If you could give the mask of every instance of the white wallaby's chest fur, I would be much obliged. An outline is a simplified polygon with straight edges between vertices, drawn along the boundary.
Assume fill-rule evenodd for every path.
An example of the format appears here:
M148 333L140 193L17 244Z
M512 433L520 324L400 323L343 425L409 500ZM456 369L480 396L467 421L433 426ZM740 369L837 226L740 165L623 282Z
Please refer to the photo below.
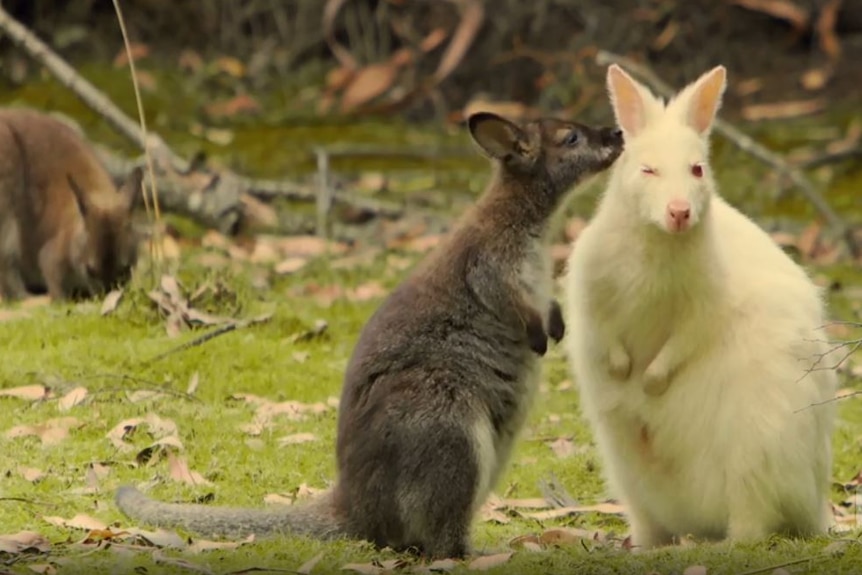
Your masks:
M661 220L662 209L642 210L640 190L624 186L640 177L653 186L662 182L631 162L616 169L596 215L574 245L565 282L568 333L565 344L580 392L583 411L592 426L611 490L626 505L635 545L646 547L666 544L683 535L707 538L757 539L779 531L805 535L824 532L828 523L828 487L831 470L831 434L834 411L833 404L808 407L832 398L837 384L834 372L828 369L806 372L829 347L821 327L826 322L819 289L764 231L713 192L703 203L691 195L691 213ZM684 235L661 230L660 225L685 225L688 218L696 222ZM633 177L622 172L633 167Z

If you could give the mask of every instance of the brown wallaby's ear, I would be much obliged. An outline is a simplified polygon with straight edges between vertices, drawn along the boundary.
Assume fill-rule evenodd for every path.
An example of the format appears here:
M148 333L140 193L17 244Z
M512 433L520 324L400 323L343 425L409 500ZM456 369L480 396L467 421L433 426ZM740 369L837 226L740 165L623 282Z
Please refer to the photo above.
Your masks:
M529 147L527 135L515 124L495 114L488 112L480 112L470 115L467 121L470 133L475 142L492 158L499 160L505 160L512 157L524 157Z
M85 191L81 188L71 174L67 173L67 179L74 196L80 212L82 216L86 217L90 207L90 203Z
M122 186L118 191L123 197L127 206L128 211L132 211L135 207L138 199L142 192L143 169L139 166L132 169L127 176Z

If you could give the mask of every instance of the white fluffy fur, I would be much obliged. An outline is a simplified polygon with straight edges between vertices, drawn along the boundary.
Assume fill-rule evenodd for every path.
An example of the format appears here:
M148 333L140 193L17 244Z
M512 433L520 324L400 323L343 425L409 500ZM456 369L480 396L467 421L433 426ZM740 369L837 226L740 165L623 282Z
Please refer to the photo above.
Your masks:
M627 506L634 544L646 548L673 542L674 537L686 535L714 539L751 540L779 531L804 535L825 532L829 521L828 501L834 409L831 403L804 409L834 396L836 377L832 369L805 372L828 347L820 327L825 323L820 291L807 276L757 225L718 196L708 163L710 127L725 86L725 69L718 66L684 89L666 105L614 65L608 72L609 88L618 122L625 132L626 150L612 168L609 184L593 218L573 247L566 278L567 350L581 396L583 411L593 428L611 491ZM665 216L667 203L683 199L692 205L691 228L682 233L669 232ZM695 177L691 165L701 163L703 176ZM644 165L658 173L643 173Z

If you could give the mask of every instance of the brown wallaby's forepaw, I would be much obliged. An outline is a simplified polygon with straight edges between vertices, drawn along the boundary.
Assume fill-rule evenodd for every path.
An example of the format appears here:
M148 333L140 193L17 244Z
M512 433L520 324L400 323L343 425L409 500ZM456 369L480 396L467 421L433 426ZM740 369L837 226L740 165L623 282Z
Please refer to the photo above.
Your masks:
M547 352L548 342L548 336L544 328L542 320L538 313L533 312L526 320L526 333L530 349L538 355L543 356Z
M565 334L565 324L559 302L553 299L551 302L548 319L548 335L556 342L560 342L563 338Z

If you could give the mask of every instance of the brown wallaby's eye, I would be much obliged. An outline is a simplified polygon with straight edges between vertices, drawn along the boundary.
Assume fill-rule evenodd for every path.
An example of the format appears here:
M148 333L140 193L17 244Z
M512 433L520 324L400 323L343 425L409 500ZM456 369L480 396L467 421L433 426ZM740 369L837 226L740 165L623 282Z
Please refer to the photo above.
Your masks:
M565 146L571 147L577 144L579 140L579 135L576 130L572 130L567 134L562 143Z
M701 178L703 175L703 168L702 164L698 163L691 165L691 171L692 175L696 178Z

